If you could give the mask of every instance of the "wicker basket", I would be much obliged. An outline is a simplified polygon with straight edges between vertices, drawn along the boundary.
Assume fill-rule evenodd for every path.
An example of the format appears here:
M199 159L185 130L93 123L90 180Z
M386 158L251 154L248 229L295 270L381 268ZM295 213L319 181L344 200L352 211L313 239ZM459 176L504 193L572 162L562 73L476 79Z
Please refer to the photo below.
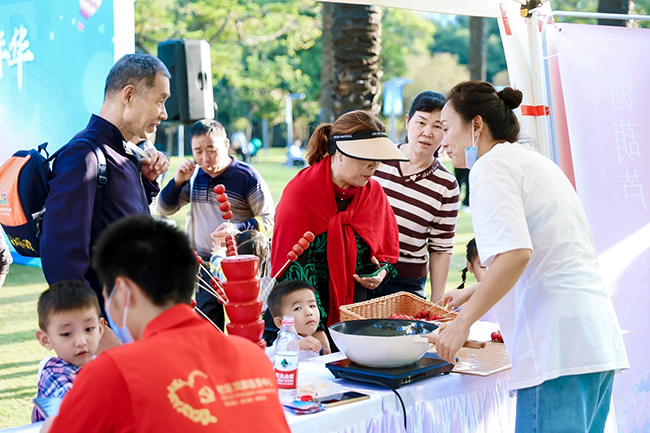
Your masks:
M388 318L392 314L402 314L413 316L425 309L429 309L433 315L440 314L443 318L436 321L441 322L447 322L453 320L458 314L454 312L451 312L420 297L411 293L405 292L399 292L394 294L381 297L372 300L340 306L340 320L345 321L384 318Z

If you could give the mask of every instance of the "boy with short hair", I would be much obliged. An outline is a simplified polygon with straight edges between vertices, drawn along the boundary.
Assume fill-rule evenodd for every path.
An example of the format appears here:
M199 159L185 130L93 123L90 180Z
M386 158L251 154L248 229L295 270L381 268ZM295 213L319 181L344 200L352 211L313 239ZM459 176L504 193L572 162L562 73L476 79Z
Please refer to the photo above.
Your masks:
M80 368L91 360L97 351L100 339L103 334L103 319L100 319L100 309L97 297L93 289L85 283L78 281L62 281L51 286L41 294L37 306L40 329L36 331L36 337L41 345L48 350L54 350L57 356L47 359L39 376L37 397L62 397L70 390ZM42 421L46 418L36 406L32 413L32 422Z
M298 280L285 280L274 287L268 297L268 306L277 327L282 329L282 318L286 315L293 316L295 320L295 328L300 338L300 360L306 359L320 355L323 348L321 342L311 335L317 331L320 320L320 313L315 296L315 289L306 282ZM275 344L266 349L267 355L273 360L275 353Z

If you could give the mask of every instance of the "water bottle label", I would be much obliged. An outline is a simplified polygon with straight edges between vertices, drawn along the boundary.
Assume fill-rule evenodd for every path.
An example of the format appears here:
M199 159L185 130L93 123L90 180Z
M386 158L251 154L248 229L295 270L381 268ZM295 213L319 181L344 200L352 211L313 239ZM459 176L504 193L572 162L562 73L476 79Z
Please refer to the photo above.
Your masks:
M293 389L297 388L297 374L298 370L297 369L289 371L282 371L275 369L276 380L278 385L278 389Z
M292 389L297 387L298 357L297 353L276 353L275 360L275 372L277 384L280 389Z

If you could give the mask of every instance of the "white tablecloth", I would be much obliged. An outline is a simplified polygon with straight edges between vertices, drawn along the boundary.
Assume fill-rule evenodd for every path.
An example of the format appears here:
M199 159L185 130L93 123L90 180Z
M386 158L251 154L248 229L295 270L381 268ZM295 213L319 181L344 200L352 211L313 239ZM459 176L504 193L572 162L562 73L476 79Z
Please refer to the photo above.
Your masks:
M299 367L299 375L310 375L321 379L333 380L340 385L371 395L370 399L328 409L321 413L298 416L285 411L293 433L320 431L354 433L369 432L373 433L414 432L434 433L441 432L471 432L476 433L513 432L517 399L509 397L508 390L509 370L487 377L479 377L452 373L405 385L397 390L402 397L407 411L407 427L405 431L402 409L398 400L393 392L385 388L337 379L326 369L325 363L345 358L340 352L302 362Z

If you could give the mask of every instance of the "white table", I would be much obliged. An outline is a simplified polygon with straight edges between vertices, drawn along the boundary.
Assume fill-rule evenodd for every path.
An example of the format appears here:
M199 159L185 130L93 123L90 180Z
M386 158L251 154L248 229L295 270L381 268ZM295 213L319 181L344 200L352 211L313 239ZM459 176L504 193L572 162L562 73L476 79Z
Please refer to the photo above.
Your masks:
M395 394L388 389L334 378L325 367L325 363L345 358L342 353L337 353L300 362L299 375L311 375L324 380L333 380L337 384L371 395L370 399L328 409L321 413L298 416L285 411L289 425L294 433L321 431L353 433L370 432L374 433L393 432L473 432L478 433L513 432L517 399L509 397L508 390L509 370L486 377L471 376L452 373L409 384L398 389L407 410L407 430L404 429L402 408Z

